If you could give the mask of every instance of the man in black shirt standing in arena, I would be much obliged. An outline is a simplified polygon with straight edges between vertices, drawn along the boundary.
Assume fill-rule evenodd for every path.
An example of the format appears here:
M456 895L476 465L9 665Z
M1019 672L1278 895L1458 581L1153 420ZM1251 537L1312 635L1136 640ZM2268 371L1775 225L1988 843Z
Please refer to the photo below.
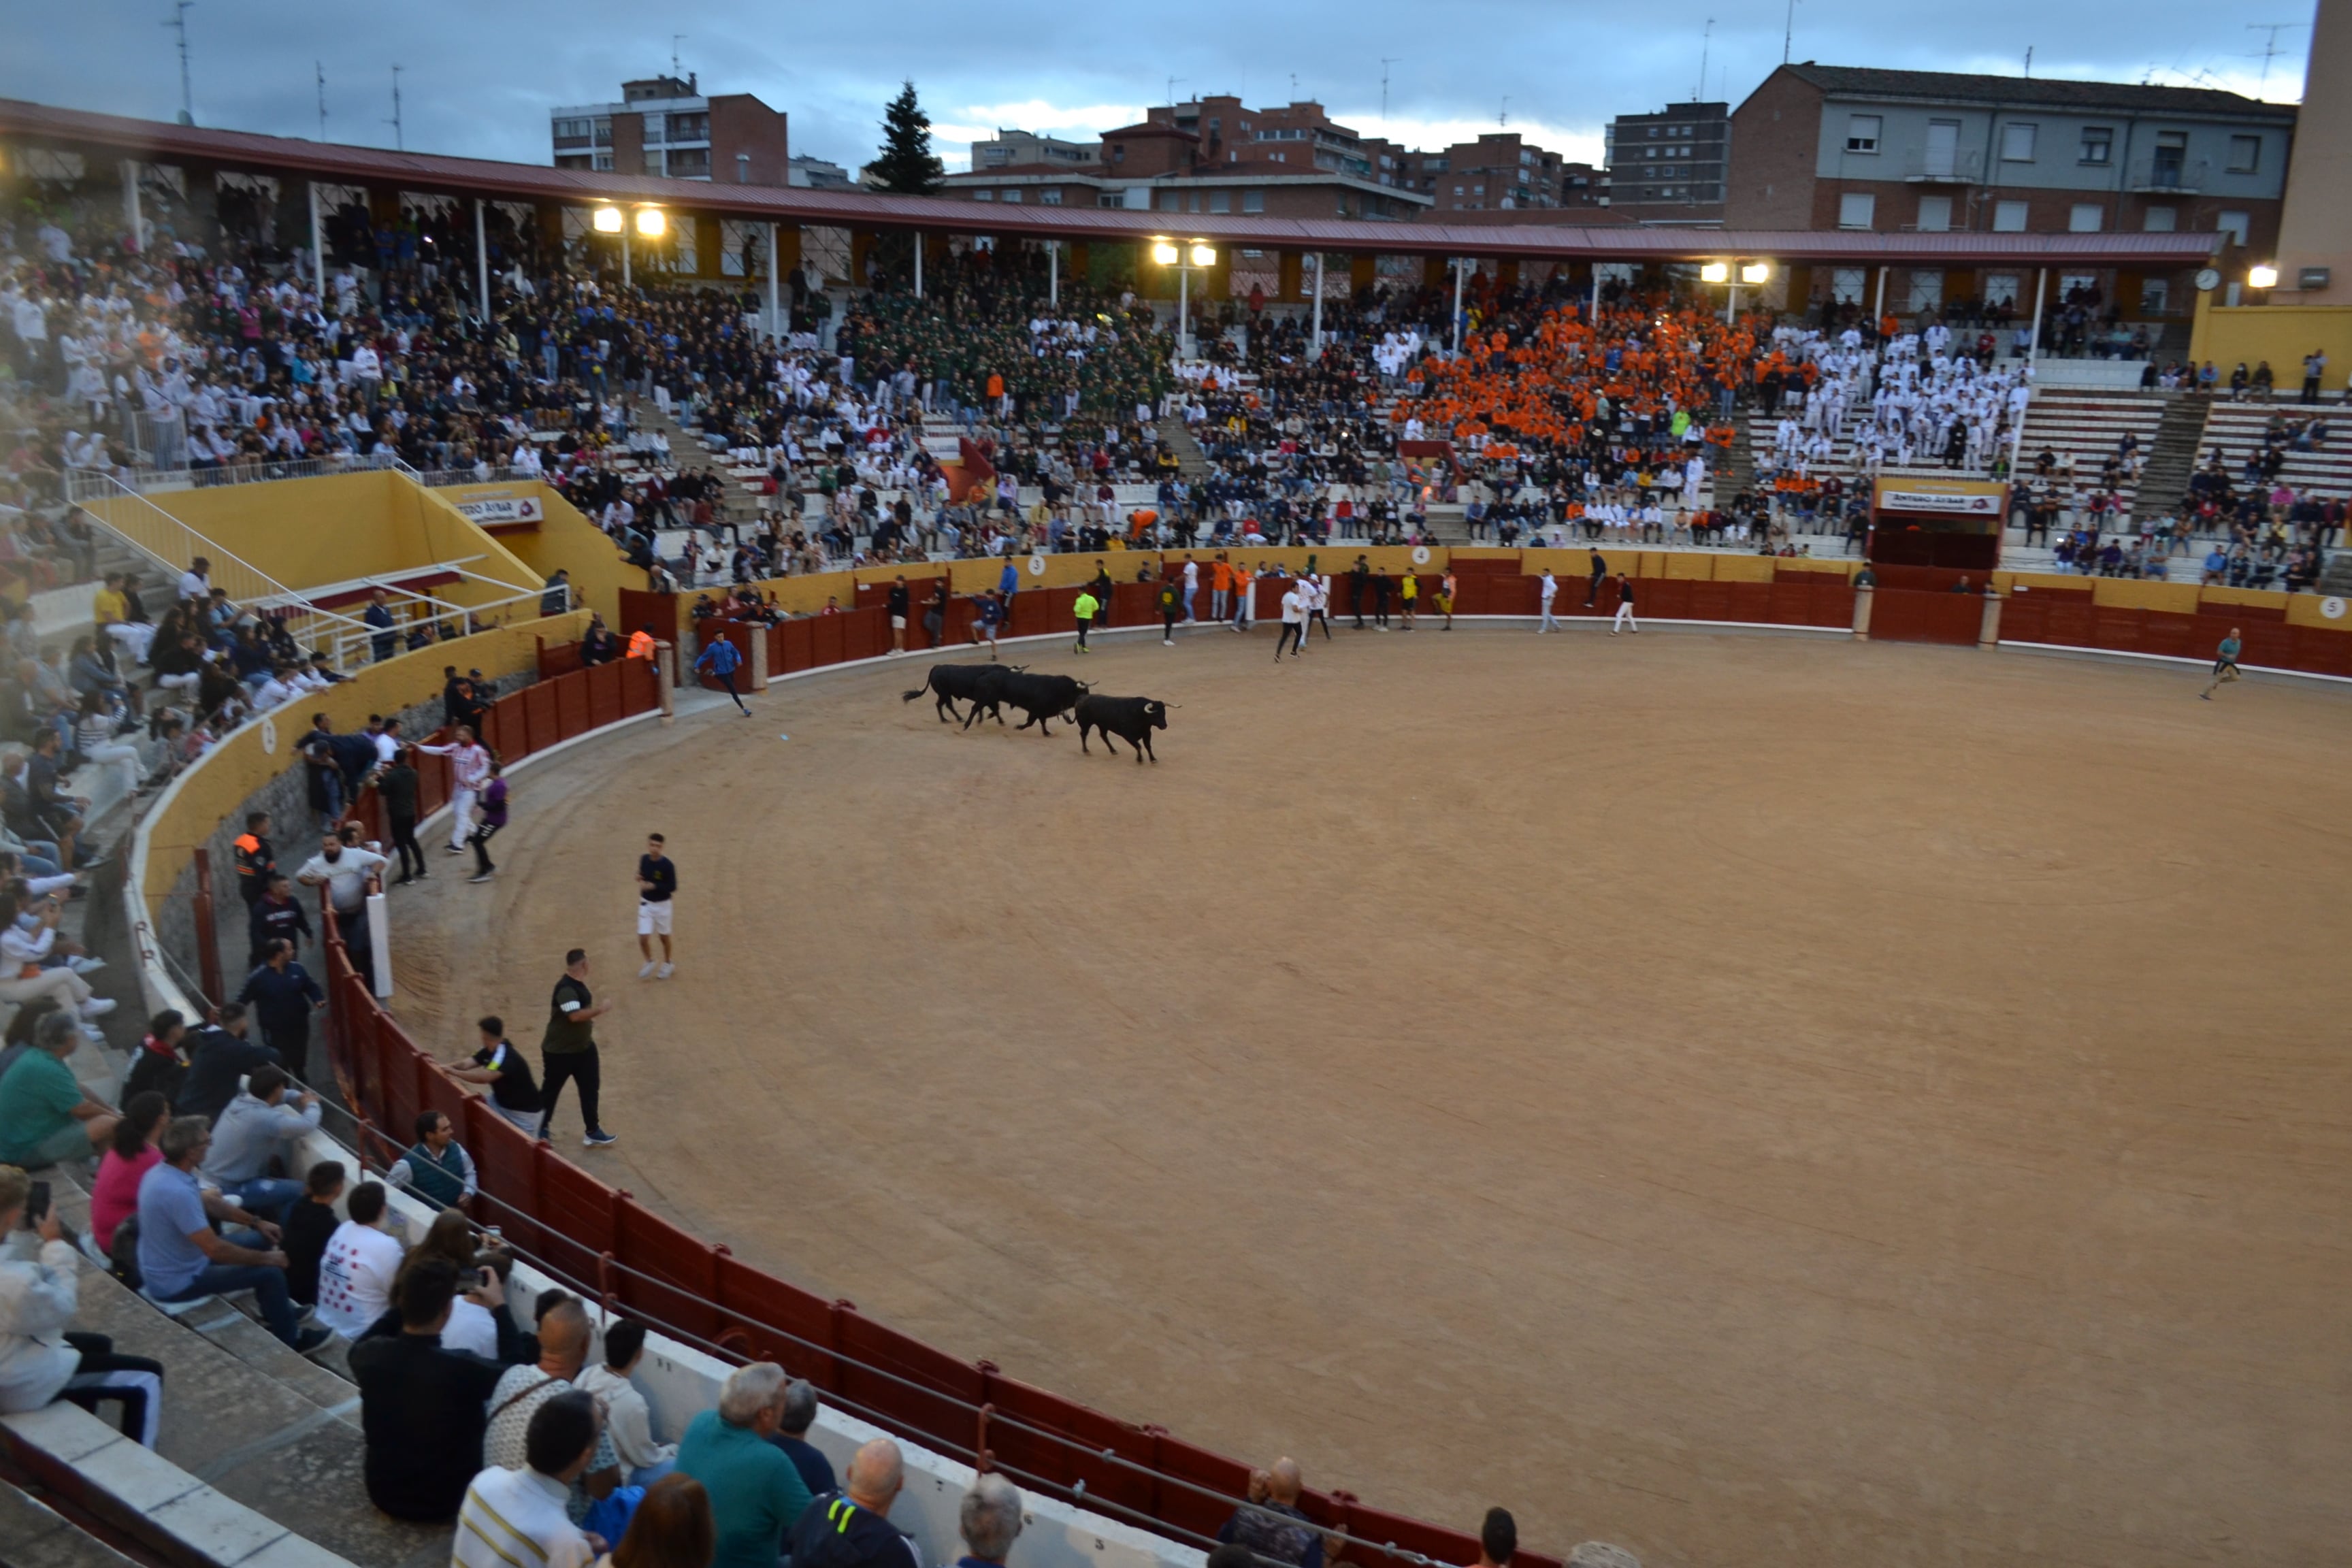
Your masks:
M600 1067L593 1020L609 1009L595 1003L586 982L588 960L584 950L575 948L567 952L565 971L553 988L549 1022L542 1038L543 1086L540 1137L551 1136L553 1118L565 1083L577 1081L585 1126L584 1145L593 1149L609 1146L617 1140L601 1127L599 1117Z
M888 620L891 632L891 653L895 656L906 653L906 633L910 606L910 594L904 575L898 575L887 593L887 602Z
M638 977L669 979L675 972L672 958L672 900L677 887L677 869L666 855L666 840L661 834L648 836L646 853L641 857L636 874L640 896L637 929L641 955L645 960ZM661 955L657 967L653 952L653 938L660 939Z

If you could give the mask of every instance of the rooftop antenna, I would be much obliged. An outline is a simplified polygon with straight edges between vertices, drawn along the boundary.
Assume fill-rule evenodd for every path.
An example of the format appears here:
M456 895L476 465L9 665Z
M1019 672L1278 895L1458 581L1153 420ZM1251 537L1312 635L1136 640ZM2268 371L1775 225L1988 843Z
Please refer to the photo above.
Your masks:
M1403 57L1382 57L1381 62L1383 68L1381 89L1381 120L1384 129L1387 123L1390 92L1390 66L1401 60Z
M1169 104L1172 107L1176 101L1173 92L1173 88L1177 83L1188 79L1175 77L1171 75L1167 79L1167 95Z
M173 0L173 16L160 25L175 30L183 90L183 105L179 117L179 124L194 126L189 47L184 13L194 5L194 0Z
M1715 18L1709 17L1706 21L1703 37L1702 65L1698 86L1694 96L1694 102L1704 100L1704 84L1708 69L1712 29L1716 23Z
M1498 125L1507 127L1507 105L1511 99L1507 95L1501 99L1500 109L1498 116Z
M399 63L394 63L391 68L393 79L393 114L387 121L395 131L395 150L404 151L404 134L402 117L402 100L400 86L400 76L404 68Z
M328 111L324 90L323 62L314 61L320 139L323 142L327 138Z
M1291 87L1291 99L1294 102L1297 101L1297 80L1296 72L1291 72L1289 76Z
M2267 75L2273 59L2278 51L2276 41L2277 34L2282 30L2305 25L2299 22L2274 24L2246 24L2248 29L2265 31L2267 36L2264 48L2261 52L2263 68L2256 96L2259 100L2266 97Z
M672 34L672 76L674 79L677 78L680 68L678 46L688 35Z
M1786 17L1784 24L1784 38L1783 65L1790 63L1792 47L1793 28L1793 15L1796 0L1788 0Z
M2031 79L2031 70L2033 49L2030 45L2025 52L2024 62L2024 75L2026 79Z

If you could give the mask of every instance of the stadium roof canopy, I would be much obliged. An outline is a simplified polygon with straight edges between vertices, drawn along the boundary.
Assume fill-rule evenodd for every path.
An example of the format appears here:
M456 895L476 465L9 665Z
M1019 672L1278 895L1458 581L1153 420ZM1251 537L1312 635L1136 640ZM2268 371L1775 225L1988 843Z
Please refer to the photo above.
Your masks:
M2119 267L2158 271L2201 264L2222 237L2192 232L2067 234L1707 230L1625 226L1501 225L1254 217L978 203L946 198L671 180L346 145L126 118L0 99L0 137L16 143L169 163L198 163L248 173L499 200L581 205L654 205L708 216L864 230L951 232L1080 242L1137 239L1160 235L1263 249L1667 263L1748 256L1793 263L1937 267Z

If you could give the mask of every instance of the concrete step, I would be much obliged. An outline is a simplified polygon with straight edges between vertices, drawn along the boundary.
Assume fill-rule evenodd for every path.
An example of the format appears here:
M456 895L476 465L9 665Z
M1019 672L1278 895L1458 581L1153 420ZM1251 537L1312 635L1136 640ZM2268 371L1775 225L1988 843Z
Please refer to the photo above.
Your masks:
M66 1519L45 1502L13 1485L0 1481L0 1561L15 1568L134 1568L133 1559Z

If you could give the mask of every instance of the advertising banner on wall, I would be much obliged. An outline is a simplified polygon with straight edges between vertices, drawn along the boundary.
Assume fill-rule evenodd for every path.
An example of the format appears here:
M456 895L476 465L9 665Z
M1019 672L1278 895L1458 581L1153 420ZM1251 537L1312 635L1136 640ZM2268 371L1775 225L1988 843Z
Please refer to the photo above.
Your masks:
M2007 512L2009 486L2001 481L1905 476L1881 476L1874 483L1873 508L1874 519L1958 529L1963 531L1998 531Z

